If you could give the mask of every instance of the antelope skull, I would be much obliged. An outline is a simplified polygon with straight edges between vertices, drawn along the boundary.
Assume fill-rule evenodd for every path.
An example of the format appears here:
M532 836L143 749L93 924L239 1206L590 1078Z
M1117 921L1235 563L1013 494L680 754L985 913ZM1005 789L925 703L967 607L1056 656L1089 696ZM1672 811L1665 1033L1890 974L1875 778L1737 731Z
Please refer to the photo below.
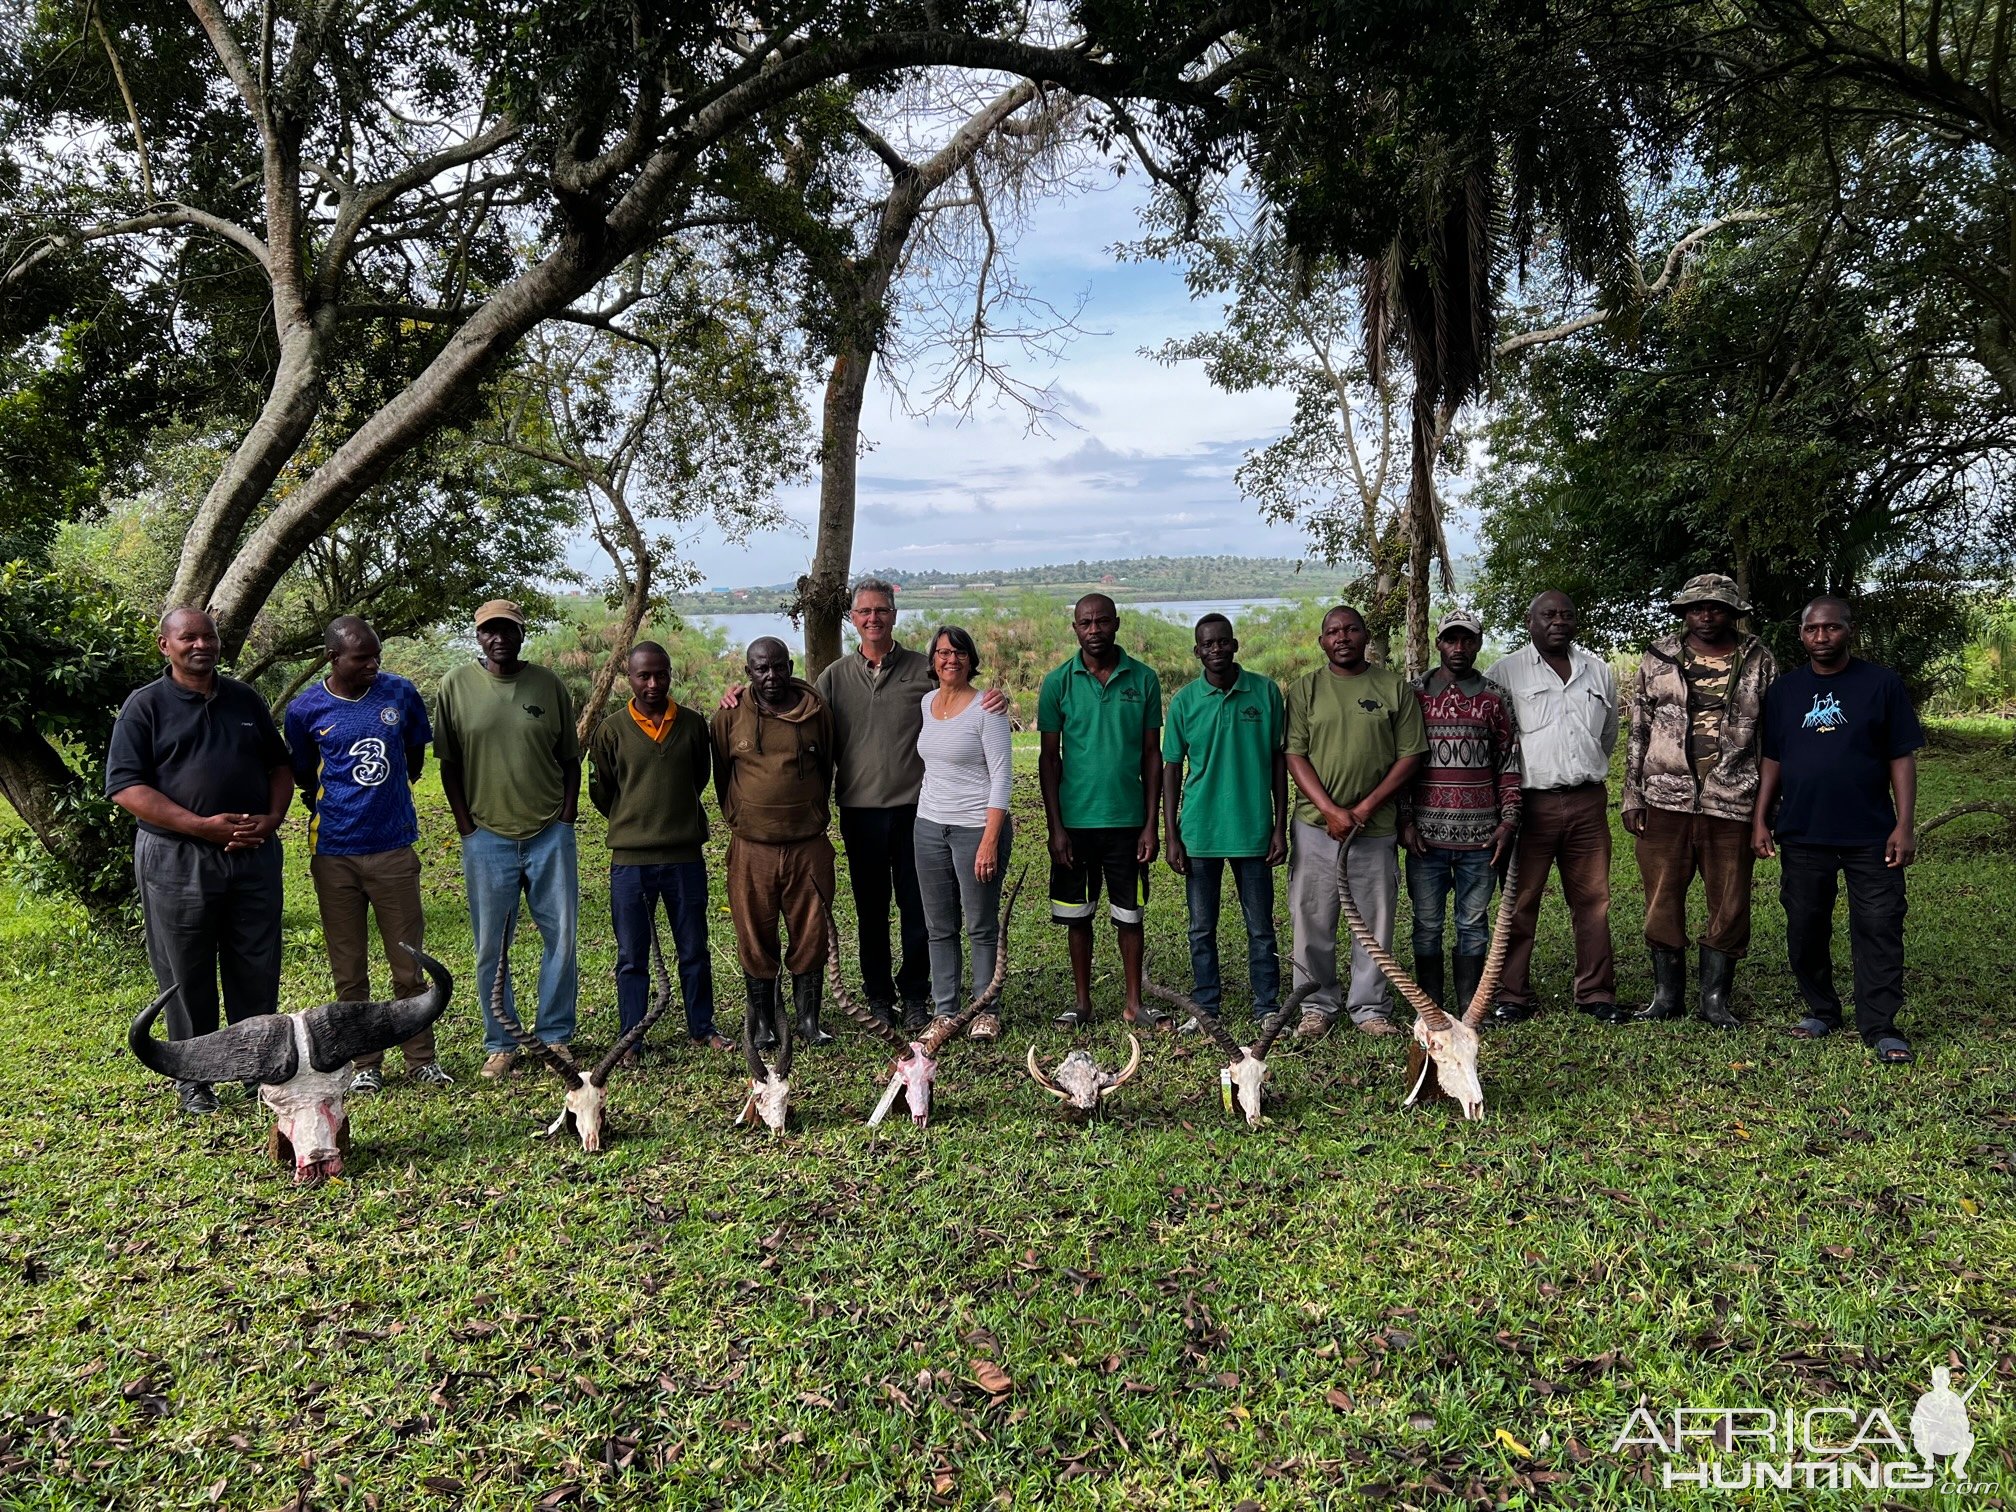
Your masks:
M1488 956L1476 991L1461 1017L1453 1017L1427 995L1367 927L1350 893L1346 864L1351 841L1347 840L1338 853L1337 880L1341 909L1354 939L1416 1011L1408 1069L1410 1090L1402 1106L1414 1106L1422 1097L1441 1092L1457 1103L1465 1120L1483 1120L1484 1096L1478 1070L1479 1026L1497 988L1509 942L1511 903L1517 880L1516 861L1508 868Z
M919 1039L907 1042L899 1031L860 1007L848 995L841 973L839 935L829 907L827 918L829 942L828 975L836 1002L850 1018L888 1043L895 1054L888 1083L867 1122L870 1128L879 1126L901 1095L916 1127L928 1126L941 1049L983 1012L990 1011L1000 998L1006 972L1008 927L1026 870L1025 866L1007 896L998 926L995 968L990 984L960 1014L935 1018Z
M1129 1034L1130 1057L1126 1066L1117 1073L1101 1069L1087 1050L1079 1048L1070 1051L1051 1074L1046 1076L1039 1067L1035 1045L1029 1045L1026 1064L1029 1075L1039 1086L1060 1100L1059 1111L1071 1122L1084 1123L1103 1113L1106 1100L1136 1075L1141 1061L1141 1047L1137 1037Z
M671 1003L671 988L654 922L651 943L652 962L657 986L652 1007L642 1020L620 1036L605 1056L585 1075L554 1047L526 1031L505 1002L505 988L509 973L509 937L502 943L491 1003L493 1016L520 1047L550 1067L566 1086L562 1108L555 1120L534 1138L548 1138L566 1129L576 1134L585 1153L601 1153L607 1125L607 1082L622 1057L639 1043Z
M151 1034L152 1024L178 988L170 987L136 1017L129 1029L129 1049L150 1070L179 1081L218 1082L236 1080L258 1083L260 1099L276 1116L267 1147L277 1162L294 1165L296 1182L316 1183L341 1173L349 1148L346 1096L356 1057L394 1047L435 1022L447 1010L453 979L442 963L411 946L403 946L430 976L430 986L417 997L392 1001L336 1002L293 1014L257 1016L185 1041L158 1041Z
M746 1007L743 1038L749 1078L745 1102L735 1121L738 1126L759 1121L776 1136L785 1131L790 1105L789 1075L794 1056L793 1025L789 1005L784 1001L781 978L771 985L768 1010L752 996ZM757 1046L766 1010L775 1041L775 1061L767 1064Z
M1263 1021L1259 1036L1251 1046L1240 1046L1218 1017L1205 1011L1190 998L1143 978L1146 991L1194 1015L1197 1026L1212 1039L1226 1059L1222 1063L1236 1111L1255 1129L1262 1123L1266 1088L1273 1080L1267 1057L1283 1029L1294 1018L1302 1002L1313 989L1313 983L1298 990L1285 1007Z

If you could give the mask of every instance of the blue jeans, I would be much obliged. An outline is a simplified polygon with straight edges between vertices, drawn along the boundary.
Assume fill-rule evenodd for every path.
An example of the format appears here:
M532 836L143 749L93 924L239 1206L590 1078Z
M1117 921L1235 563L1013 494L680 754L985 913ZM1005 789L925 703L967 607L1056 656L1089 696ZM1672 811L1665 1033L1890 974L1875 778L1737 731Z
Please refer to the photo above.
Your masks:
M569 1043L575 1030L578 992L577 952L578 876L575 827L556 821L534 837L519 842L479 828L462 840L462 866L476 941L477 972L476 995L483 1008L487 1052L513 1050L517 1046L490 1011L501 946L516 927L519 891L525 892L529 912L543 940L535 1034L553 1045ZM503 1002L515 1013L515 991L507 980Z
M1452 890L1455 896L1456 954L1470 956L1486 955L1489 946L1488 909L1494 881L1489 850L1457 851L1429 847L1424 854L1407 853L1406 877L1413 918L1413 951L1416 958L1442 955L1447 900Z
M715 1033L713 981L708 940L708 880L703 861L661 864L612 864L610 870L611 917L617 948L617 999L621 1029L626 1031L645 1018L651 983L651 937L655 912L661 901L671 925L688 1033L695 1040L706 1040Z
M1186 883L1194 1002L1215 1017L1222 1013L1222 991L1217 938L1221 910L1223 871L1230 867L1246 928L1249 981L1255 1023L1261 1022L1279 1010L1280 969L1273 916L1274 898L1273 870L1263 857L1208 858L1191 855Z

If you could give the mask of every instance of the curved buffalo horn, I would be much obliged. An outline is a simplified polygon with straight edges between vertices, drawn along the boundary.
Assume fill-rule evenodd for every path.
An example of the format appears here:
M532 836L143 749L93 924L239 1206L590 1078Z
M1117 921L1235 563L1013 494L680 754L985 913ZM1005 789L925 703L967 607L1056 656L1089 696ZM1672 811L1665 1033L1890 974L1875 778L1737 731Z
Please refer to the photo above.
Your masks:
M1039 1068L1036 1047L1032 1040L1028 1048L1026 1066L1030 1076L1039 1086L1059 1099L1068 1100L1069 1094L1055 1085Z
M437 1021L448 1008L453 987L453 978L442 963L414 946L402 943L400 947L413 956L430 978L430 984L417 996L385 1002L329 1003L301 1014L308 1032L310 1065L318 1072L332 1072L363 1055L388 1050L405 1042Z
M1363 919L1352 897L1348 883L1347 859L1350 848L1358 835L1355 828L1339 849L1337 865L1337 885L1341 908L1355 941L1433 1031L1446 1029L1450 1021L1446 1012L1427 995L1381 943Z
M1128 1082L1138 1071L1142 1058L1142 1051L1138 1037L1130 1033L1129 1038L1131 1053L1129 1062L1112 1083L1101 1089L1100 1094L1102 1098L1110 1095Z
M272 1084L284 1083L296 1073L299 1063L291 1017L269 1014L243 1020L212 1033L180 1041L154 1040L150 1029L167 1002L179 992L179 984L160 994L129 1026L128 1045L134 1055L151 1070L176 1080L212 1083L236 1080Z
M935 1019L919 1040L927 1057L934 1057L946 1042L961 1032L983 1011L990 1011L1001 995L1007 968L1009 923L1027 870L1026 864L1019 873L1002 907L997 930L996 962L992 978L985 991L979 994L959 1015Z
M652 1008L638 1023L622 1034L588 1075L589 1083L598 1088L605 1086L612 1071L624 1055L638 1044L669 1007L672 999L672 985L665 965L655 917L651 926L651 957L656 986Z
M899 1057L909 1054L909 1043L897 1029L856 1004L845 988L842 972L839 933L830 905L825 911L829 946L826 969L835 1002L848 1017L865 1029L889 1043Z
M582 1084L580 1073L550 1045L528 1032L505 1003L505 988L508 977L510 936L508 932L499 945L498 966L491 999L492 1015L522 1050L540 1059L559 1075L570 1090L578 1089Z
M1502 887L1500 904L1484 969L1471 1002L1465 1008L1462 1022L1474 1029L1480 1025L1495 996L1510 942L1510 924L1517 884L1518 869L1516 853L1510 860Z
M1255 1059L1264 1061L1272 1047L1281 1034L1297 1017L1302 1004L1315 992L1317 983L1312 979L1292 991L1288 1001L1261 1025L1259 1036L1251 1051Z
M1236 1063L1245 1053L1216 1015L1206 1012L1188 996L1160 985L1147 977L1144 970L1143 987L1149 994L1193 1015L1198 1028L1214 1041L1230 1063Z

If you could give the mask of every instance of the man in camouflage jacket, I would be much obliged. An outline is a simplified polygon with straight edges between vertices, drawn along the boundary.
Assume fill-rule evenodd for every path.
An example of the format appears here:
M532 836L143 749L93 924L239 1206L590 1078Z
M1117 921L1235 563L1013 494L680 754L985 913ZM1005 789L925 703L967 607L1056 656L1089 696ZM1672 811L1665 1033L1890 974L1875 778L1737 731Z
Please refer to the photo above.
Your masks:
M1656 641L1643 656L1630 701L1623 806L1624 827L1636 838L1636 855L1645 890L1645 934L1652 958L1655 990L1652 1002L1635 1016L1640 1021L1671 1019L1685 1013L1686 896L1696 873L1702 880L1708 916L1700 939L1698 1012L1717 1028L1739 1027L1730 1007L1735 962L1747 952L1750 930L1752 857L1746 828L1760 780L1760 723L1765 692L1777 674L1774 659L1757 638L1738 634L1735 621L1750 610L1730 578L1716 573L1691 578L1671 603L1685 629Z

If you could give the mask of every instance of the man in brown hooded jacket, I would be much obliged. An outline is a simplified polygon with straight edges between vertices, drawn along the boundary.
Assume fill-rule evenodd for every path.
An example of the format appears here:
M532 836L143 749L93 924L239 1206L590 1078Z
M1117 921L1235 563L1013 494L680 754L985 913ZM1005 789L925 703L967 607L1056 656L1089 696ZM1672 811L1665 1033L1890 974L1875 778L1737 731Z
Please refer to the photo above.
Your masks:
M833 764L831 713L810 684L795 678L789 648L773 637L752 641L745 656L750 695L716 712L711 724L716 792L731 837L727 854L726 887L758 1048L769 1047L772 1023L781 1017L780 970L789 967L798 1038L813 1044L829 1042L819 1023L826 944L826 911L835 893L835 853L827 835ZM779 919L789 934L788 956L780 952Z
M1760 722L1765 692L1776 676L1775 660L1758 639L1737 633L1736 620L1751 610L1730 577L1705 573L1690 579L1671 602L1685 629L1654 642L1641 661L1630 703L1623 803L1623 824L1634 837L1646 898L1645 934L1652 958L1655 988L1652 1002L1632 1017L1640 1021L1666 1020L1685 1013L1686 896L1696 873L1702 878L1707 914L1699 946L1699 1017L1718 1028L1740 1027L1730 1004L1735 962L1747 952L1750 933L1752 857L1747 826L1760 781Z

